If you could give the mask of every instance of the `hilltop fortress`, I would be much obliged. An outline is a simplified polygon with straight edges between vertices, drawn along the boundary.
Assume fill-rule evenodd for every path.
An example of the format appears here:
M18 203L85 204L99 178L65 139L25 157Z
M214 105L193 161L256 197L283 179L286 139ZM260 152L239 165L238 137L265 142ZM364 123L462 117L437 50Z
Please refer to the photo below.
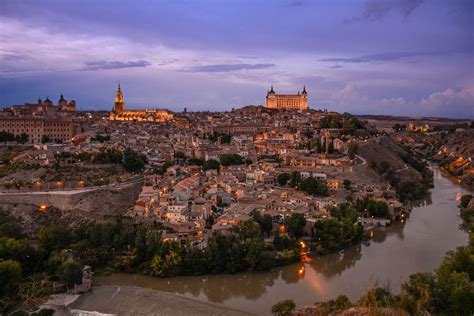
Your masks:
M304 86L302 93L298 92L297 94L276 94L272 85L271 88L267 93L266 100L266 107L276 109L298 109L303 110L308 109L308 94Z

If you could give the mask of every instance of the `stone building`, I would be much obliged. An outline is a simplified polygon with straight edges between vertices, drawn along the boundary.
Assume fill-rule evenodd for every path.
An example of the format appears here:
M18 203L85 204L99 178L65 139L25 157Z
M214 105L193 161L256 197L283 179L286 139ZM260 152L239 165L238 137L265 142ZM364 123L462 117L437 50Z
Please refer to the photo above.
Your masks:
M69 102L67 102L66 98L65 100L62 93L58 102L58 107L59 105L60 110L65 111L75 112L76 110L76 104L74 100L72 100Z
M75 134L76 125L73 120L76 109L76 104L74 100L68 102L62 94L56 106L48 97L44 101L39 98L37 103L26 103L22 105L14 105L0 111L0 131L3 131L14 134L16 136L23 134L28 135L28 142L35 143L41 142L43 136L47 136L50 141L70 141Z
M110 120L125 121L134 121L157 122L164 122L175 119L172 112L168 110L157 109L147 110L125 110L125 104L121 88L119 83L114 104L114 110L110 113L109 118Z
M43 136L47 136L52 141L69 141L74 135L74 130L72 118L65 118L57 117L59 118L45 117L32 117L34 116L26 117L0 116L0 130L14 134L15 136L23 134L23 133L28 135L28 141L32 143L37 143L41 142Z
M303 110L308 109L308 96L305 86L301 94L298 90L298 94L276 94L272 85L271 90L267 92L266 101L266 107L274 109L296 109Z

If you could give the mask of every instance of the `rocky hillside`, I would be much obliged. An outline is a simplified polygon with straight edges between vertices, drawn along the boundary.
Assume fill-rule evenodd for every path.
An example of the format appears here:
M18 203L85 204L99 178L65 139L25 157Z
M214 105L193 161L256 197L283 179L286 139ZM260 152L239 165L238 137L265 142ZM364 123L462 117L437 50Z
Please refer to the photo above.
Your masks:
M459 156L469 157L474 158L474 129L467 129L448 134L444 139L445 143L441 149L445 148L448 153L452 153Z
M368 161L369 166L375 164L379 167L383 162L387 162L390 167L397 173L398 178L404 181L418 181L422 178L419 172L404 162L401 157L408 154L407 151L402 148L389 137L381 137L372 139L367 142L360 143L358 154Z
M74 226L89 220L102 221L114 219L120 215L124 215L133 205L138 196L141 191L142 182L135 182L118 188L103 188L87 192L78 193L62 192L53 192L41 194L35 193L31 194L0 193L0 212L8 214L18 219L21 224L23 232L29 235L35 235L40 227L47 225L52 222L58 222ZM40 211L40 205L47 205L46 209Z

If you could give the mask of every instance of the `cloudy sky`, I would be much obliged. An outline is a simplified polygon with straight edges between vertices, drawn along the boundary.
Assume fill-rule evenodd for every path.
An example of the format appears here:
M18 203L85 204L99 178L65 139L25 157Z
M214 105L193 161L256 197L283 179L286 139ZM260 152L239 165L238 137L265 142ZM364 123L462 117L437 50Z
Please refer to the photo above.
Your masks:
M323 108L360 114L394 114L474 118L474 0L318 0L134 0L126 1L104 0L0 0L0 107L29 102L48 96L56 102L61 91L67 99L75 98L80 109L111 109L118 80L122 86L127 108L168 108L172 110L225 110L250 104L264 104L266 92L273 83L276 92L293 93L307 85L311 108Z

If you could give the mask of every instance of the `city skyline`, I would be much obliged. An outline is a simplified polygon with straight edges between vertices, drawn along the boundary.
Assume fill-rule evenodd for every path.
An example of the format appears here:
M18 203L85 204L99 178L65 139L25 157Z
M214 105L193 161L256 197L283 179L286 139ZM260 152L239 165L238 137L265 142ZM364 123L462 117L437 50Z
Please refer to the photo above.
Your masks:
M359 114L383 114L474 118L473 4L468 1L414 1L398 0L376 1L231 1L224 3L217 1L164 1L122 2L118 5L112 1L52 1L3 1L0 5L0 34L2 41L0 52L0 107L36 101L40 97L56 100L62 92L67 98L76 100L80 110L112 110L118 80L122 85L128 109L157 108L181 111L186 107L190 111L223 111L251 104L265 105L265 95L272 84L279 93L294 93L305 84L308 90L310 107Z

